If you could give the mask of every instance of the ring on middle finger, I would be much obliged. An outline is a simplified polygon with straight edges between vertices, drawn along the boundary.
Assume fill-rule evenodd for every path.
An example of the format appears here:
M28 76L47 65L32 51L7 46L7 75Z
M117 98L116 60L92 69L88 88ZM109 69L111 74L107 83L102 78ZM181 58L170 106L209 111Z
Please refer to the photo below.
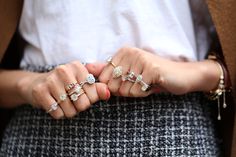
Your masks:
M79 83L81 84L79 84L81 87L82 88L84 84L88 84L87 83L91 85L95 83L95 78L92 74L88 74L85 81Z

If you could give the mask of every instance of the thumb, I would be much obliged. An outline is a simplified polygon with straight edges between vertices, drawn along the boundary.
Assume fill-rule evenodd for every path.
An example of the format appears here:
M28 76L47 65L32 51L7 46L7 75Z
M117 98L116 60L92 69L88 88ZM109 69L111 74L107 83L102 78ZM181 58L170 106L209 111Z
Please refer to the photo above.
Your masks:
M96 83L96 87L97 93L99 97L100 100L108 100L110 97L110 92L107 85L103 83Z
M85 66L89 73L93 74L95 77L98 77L101 73L106 65L105 63L87 63Z

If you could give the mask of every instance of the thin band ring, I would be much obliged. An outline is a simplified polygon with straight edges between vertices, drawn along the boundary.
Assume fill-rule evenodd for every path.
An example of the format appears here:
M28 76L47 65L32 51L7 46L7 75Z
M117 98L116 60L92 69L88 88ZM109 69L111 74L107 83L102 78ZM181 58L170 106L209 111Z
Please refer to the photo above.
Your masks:
M107 60L107 62L113 66L115 69L116 67L116 66L112 61L112 57L109 57Z
M49 113L58 109L58 104L59 103L55 102L53 104L52 103L50 109L46 112Z
M79 96L80 96L85 93L84 90L80 90L82 91L80 93L76 93L76 92L71 95L70 96L71 101L75 102L76 101L78 100Z

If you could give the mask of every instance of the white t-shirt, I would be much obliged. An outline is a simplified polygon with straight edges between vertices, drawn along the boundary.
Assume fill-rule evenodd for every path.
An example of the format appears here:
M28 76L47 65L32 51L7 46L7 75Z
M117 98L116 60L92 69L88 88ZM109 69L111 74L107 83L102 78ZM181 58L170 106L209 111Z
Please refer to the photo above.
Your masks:
M190 8L188 0L153 0L62 0L25 0L19 27L20 32L24 39L28 42L25 51L21 66L28 64L33 65L52 65L64 63L74 60L79 60L86 63L97 62L104 62L110 56L114 55L118 49L124 46L132 46L147 50L158 55L172 59L179 60L184 58L191 61L197 60L197 51L194 31Z

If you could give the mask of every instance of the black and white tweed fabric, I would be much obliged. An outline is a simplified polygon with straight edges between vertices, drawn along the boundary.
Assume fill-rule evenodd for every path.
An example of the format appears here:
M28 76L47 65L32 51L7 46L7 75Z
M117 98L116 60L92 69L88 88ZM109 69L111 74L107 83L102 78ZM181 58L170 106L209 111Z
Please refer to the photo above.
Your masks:
M72 119L54 120L42 110L33 108L27 105L17 108L5 132L0 152L0 157L25 157L31 156L35 157L40 156L44 157L51 156L69 157L78 156L86 157L121 156L134 156L181 157L191 156L192 157L216 157L221 156L221 141L218 135L216 127L216 117L213 113L215 106L208 101L201 93L192 93L181 96L176 96L169 94L157 94L144 98L133 98L113 97L108 101L100 101L93 105L86 111L80 113Z

